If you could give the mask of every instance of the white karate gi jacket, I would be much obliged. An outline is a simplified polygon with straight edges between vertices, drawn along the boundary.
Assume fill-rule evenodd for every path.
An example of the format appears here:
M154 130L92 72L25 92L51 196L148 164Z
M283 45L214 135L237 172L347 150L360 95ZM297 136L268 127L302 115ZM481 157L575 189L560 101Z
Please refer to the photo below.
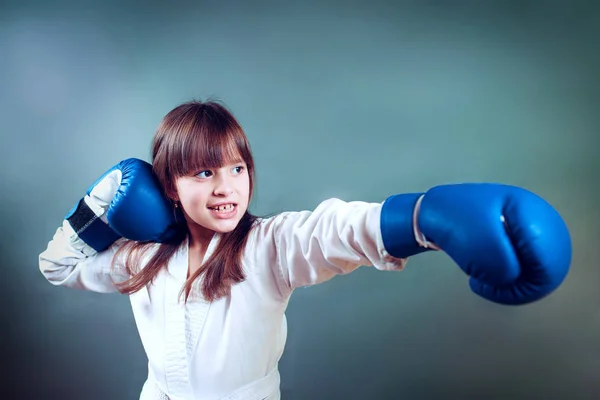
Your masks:
M381 270L401 270L407 260L391 257L383 247L380 228L381 203L347 202L337 199L329 199L319 204L314 211L286 212L260 221L250 234L243 257L243 266L247 277L244 282L233 286L230 296L209 304L199 295L185 304L180 300L179 293L185 282L188 269L188 248L186 242L157 277L154 284L130 296L133 313L148 360L148 377L141 391L140 400L226 399L255 400L280 398L280 380L278 364L286 343L287 331L285 312L290 296L295 288L321 283L339 274L346 274L362 266L373 266ZM123 271L111 270L110 263L119 241L106 251L96 253L79 240L67 222L63 221L45 251L39 255L40 270L51 284L105 293L116 292L114 283L128 278ZM206 252L205 259L211 255L219 238L215 234Z

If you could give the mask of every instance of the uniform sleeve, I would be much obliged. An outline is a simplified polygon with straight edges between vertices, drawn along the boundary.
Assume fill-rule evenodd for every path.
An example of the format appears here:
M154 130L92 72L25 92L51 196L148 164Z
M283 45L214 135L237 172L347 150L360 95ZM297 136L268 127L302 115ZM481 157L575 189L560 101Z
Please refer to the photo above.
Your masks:
M283 282L291 290L300 287L313 285L327 281L336 275L347 274L362 266L374 267L380 270L402 270L407 262L407 258L396 258L390 255L383 246L380 225L381 203L347 202L337 199L330 199L321 203L312 211L289 212L280 214L274 218L273 239L278 264Z
M63 221L62 225L56 231L46 248L39 256L39 267L42 274L51 284L101 293L109 293L118 292L115 283L126 280L129 276L119 264L116 268L112 268L112 263L116 252L123 241L119 240L106 250L97 252L82 241L76 234L67 221Z

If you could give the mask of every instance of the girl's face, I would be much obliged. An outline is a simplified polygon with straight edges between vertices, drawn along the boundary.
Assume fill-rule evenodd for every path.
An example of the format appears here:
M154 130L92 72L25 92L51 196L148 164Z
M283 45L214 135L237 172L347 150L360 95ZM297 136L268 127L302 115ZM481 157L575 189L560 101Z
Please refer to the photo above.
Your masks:
M249 181L249 176L246 165L243 161L233 163L214 169L199 170L194 176L186 176L178 178L176 183L178 198L191 231L200 233L198 230L208 233L216 232L225 233L232 231L236 226L248 208L250 186Z

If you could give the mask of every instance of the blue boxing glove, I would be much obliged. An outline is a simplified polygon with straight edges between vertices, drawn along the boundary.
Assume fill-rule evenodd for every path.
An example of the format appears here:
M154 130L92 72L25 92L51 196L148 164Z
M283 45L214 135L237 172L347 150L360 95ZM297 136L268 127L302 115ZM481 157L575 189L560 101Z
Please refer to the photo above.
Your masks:
M572 254L571 240L567 226L556 210L542 198L522 188L492 183L469 183L437 186L424 193L401 194L389 197L383 204L381 214L381 229L384 246L392 256L406 257L430 250L442 250L470 277L470 287L473 292L486 299L500 304L513 305L525 304L539 300L554 291L564 280L569 270Z
M166 242L174 238L180 230L171 204L164 194L153 172L150 164L142 160L133 158L122 161L107 171L89 187L85 195L69 212L65 217L66 221L74 231L77 240L86 244L91 252L100 252L106 249L117 240L123 238L138 241Z

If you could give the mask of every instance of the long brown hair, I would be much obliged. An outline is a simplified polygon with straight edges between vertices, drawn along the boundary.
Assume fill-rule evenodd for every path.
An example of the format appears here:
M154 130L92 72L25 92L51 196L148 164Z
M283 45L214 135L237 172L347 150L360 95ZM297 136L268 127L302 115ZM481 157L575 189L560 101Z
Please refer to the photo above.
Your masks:
M250 187L250 201L253 193L255 168L253 158L247 138L241 126L229 110L222 104L216 101L198 101L194 100L177 106L164 117L155 133L152 149L152 160L153 170L167 197L173 201L176 196L176 178L197 172L201 168L217 168L240 156L247 165ZM187 299L196 281L203 276L201 289L204 297L210 302L230 294L231 286L244 280L245 276L242 266L242 253L251 230L258 218L246 211L236 228L231 232L222 235L213 254L193 275L188 278L182 291ZM168 243L151 243L128 241L121 246L115 255L115 261L124 253L123 264L131 278L117 285L120 292L130 294L135 293L151 283L189 236L183 215L174 208L175 215L181 223L180 234ZM158 245L156 250L149 259L145 267L140 269L140 262L145 253Z

